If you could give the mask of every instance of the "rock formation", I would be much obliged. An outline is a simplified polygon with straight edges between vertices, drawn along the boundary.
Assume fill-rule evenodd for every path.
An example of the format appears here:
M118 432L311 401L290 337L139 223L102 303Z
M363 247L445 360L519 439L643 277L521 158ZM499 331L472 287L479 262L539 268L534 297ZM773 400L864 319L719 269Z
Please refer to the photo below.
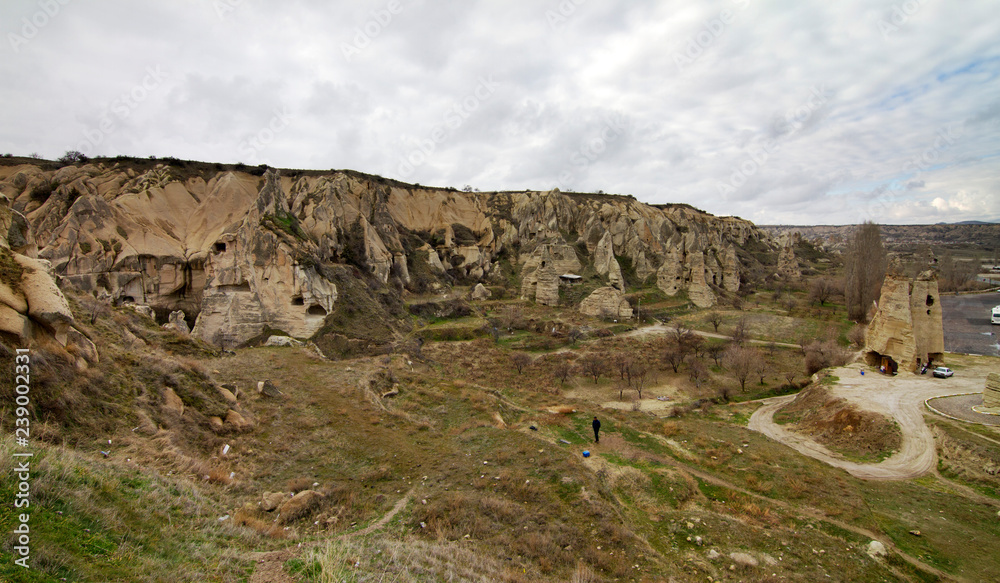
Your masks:
M777 275L785 279L793 280L801 278L801 272L794 251L794 236L786 235L781 238L778 244L780 249L778 257Z
M18 213L7 221L13 247L37 251L63 282L95 295L106 294L116 302L149 305L162 325L170 312L183 311L194 336L224 347L240 345L272 329L303 339L317 334L340 300L343 282L330 267L348 265L380 283L395 282L413 290L440 289L455 282L509 284L511 271L518 273L522 297L547 305L559 304L559 276L593 269L608 287L624 291L623 262L629 261L629 273L644 283L653 275L658 286L670 295L686 291L695 305L712 306L718 293L736 291L746 270L760 268L750 254L737 255L736 249L750 245L772 249L771 240L749 222L736 218L717 218L685 205L651 206L623 196L541 192L466 193L450 189L420 187L350 171L313 172L268 170L262 177L243 170L193 162L126 160L44 170L44 163L0 165L0 190ZM0 316L11 330L19 326L7 311Z
M942 314L936 277L932 272L926 272L912 280L896 273L887 274L883 284L877 310L868 327L866 335L866 361L873 366L894 366L907 371L916 371L918 367L938 359L944 351Z
M581 302L579 308L580 312L592 316L618 320L631 318L633 314L633 309L625 298L620 290L614 287L609 286L597 289Z
M1000 374L996 373L988 373L983 394L983 407L990 409L1000 410Z
M86 335L77 330L68 302L55 283L50 262L32 256L37 250L25 216L10 207L10 198L0 193L0 231L7 236L0 236L0 331L11 335L15 342L24 346L35 345L47 345L74 359L78 368L83 369L99 361L99 351Z

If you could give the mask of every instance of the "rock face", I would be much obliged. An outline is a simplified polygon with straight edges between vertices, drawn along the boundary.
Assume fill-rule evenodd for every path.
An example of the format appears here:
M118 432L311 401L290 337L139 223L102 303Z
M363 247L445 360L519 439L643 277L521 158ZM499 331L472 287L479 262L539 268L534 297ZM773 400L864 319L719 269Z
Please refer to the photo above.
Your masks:
M1000 374L994 373L988 373L983 395L983 407L994 409L1000 409Z
M866 360L870 365L880 367L886 364L882 357L889 357L900 369L913 372L920 366L930 361L938 360L944 351L942 314L936 277L932 272L926 272L913 280L897 274L888 274L884 281L876 313L869 325L866 335Z
M0 222L10 232L11 246L49 261L59 279L93 295L107 294L116 302L149 305L162 325L170 313L182 310L194 336L223 347L240 345L273 329L301 339L312 337L322 328L344 292L332 267L348 265L380 283L396 282L416 291L439 289L452 283L510 283L510 272L517 273L522 297L547 305L559 304L559 276L593 270L604 285L624 292L626 276L644 282L654 274L658 286L670 295L686 291L697 306L712 306L719 293L734 292L749 269L761 269L750 253L736 253L742 247L775 250L771 239L746 220L714 217L685 205L650 206L624 196L529 192L470 193L422 187L349 171L279 173L270 169L262 176L210 164L180 163L152 166L146 160L45 169L33 164L0 166L0 189L15 211ZM58 305L46 305L36 313L49 326L61 327ZM0 310L0 324L21 331L14 306Z
M482 301L490 298L493 294L481 283L477 283L470 295L471 299L475 301Z
M633 309L625 298L620 290L614 287L609 286L597 289L581 302L579 309L581 313L592 316L619 320L632 318L633 314Z
M795 280L801 278L801 272L794 251L794 237L785 235L780 239L779 244L780 251L778 257L777 275L785 279Z
M4 194L0 194L0 232L5 235L0 237L0 330L12 335L23 346L51 343L56 350L63 350L67 356L75 359L77 368L84 369L100 360L98 349L86 336L75 328L75 322L67 301L57 286L50 261L32 256L38 251L26 218L18 211L11 208L10 199Z

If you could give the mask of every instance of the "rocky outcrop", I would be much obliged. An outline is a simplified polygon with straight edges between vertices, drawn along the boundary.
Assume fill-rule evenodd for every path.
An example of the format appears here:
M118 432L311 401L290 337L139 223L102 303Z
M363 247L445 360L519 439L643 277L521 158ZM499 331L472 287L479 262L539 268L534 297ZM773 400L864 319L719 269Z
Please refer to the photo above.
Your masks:
M607 277L610 286L621 291L625 291L625 282L621 270L620 265L614 255L614 249L613 240L610 232L606 232L597 245L594 254L594 267L598 274Z
M1000 410L1000 374L994 373L988 373L983 394L983 407L991 409L996 409Z
M54 342L54 348L62 350L75 361L77 368L84 369L100 361L98 349L86 335L78 330L67 300L57 286L53 276L51 264L46 260L30 256L35 253L34 238L23 215L10 207L10 200L0 193L0 231L7 235L0 237L0 330L12 336L20 345L29 346ZM27 183L27 178L22 177L18 182Z
M783 236L779 242L779 247L780 251L778 256L777 275L785 279L793 280L801 278L801 272L794 251L794 238L791 236Z
M540 304L554 306L559 305L559 276L568 273L578 273L582 267L573 248L568 245L543 244L537 247L533 253L525 258L522 270L522 298L535 301Z
M267 172L262 176L196 162L150 165L148 161L124 161L111 164L90 164L47 171L30 164L0 167L0 189L24 217L20 224L11 217L6 224L19 249L36 249L62 280L94 295L108 294L115 302L149 305L163 324L169 312L183 311L194 336L225 347L240 345L272 328L301 339L315 335L341 298L343 281L331 276L330 265L347 263L382 283L395 282L416 290L439 289L452 283L509 283L511 268L520 275L521 296L549 306L559 304L558 276L592 269L612 288L625 290L623 266L642 283L655 274L657 285L670 295L685 291L698 306L711 306L719 293L736 291L754 256L735 251L749 245L774 250L770 239L746 220L714 217L686 205L651 206L623 196L546 192L469 193L411 185L355 172ZM0 308L0 321L17 330L20 322Z
M477 283L470 294L470 298L475 301L481 301L489 299L492 295L492 292L480 283Z
M913 280L897 273L887 274L883 284L877 310L868 327L866 335L866 361L873 366L883 366L882 357L890 357L901 370L916 371L919 366L938 359L944 351L942 314L936 277L932 272L926 272Z
M609 286L597 289L581 302L579 308L580 312L587 315L615 320L630 319L633 315L633 309L620 290L614 287Z

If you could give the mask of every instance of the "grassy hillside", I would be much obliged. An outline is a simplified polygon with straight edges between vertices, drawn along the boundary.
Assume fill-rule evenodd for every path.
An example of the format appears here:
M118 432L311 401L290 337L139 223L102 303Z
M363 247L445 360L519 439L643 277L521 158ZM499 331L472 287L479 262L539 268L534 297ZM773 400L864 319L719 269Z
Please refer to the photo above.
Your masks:
M1000 568L1000 557L984 551L1000 543L996 477L969 469L965 450L988 462L1000 436L990 428L973 434L942 424L947 463L940 474L903 482L865 482L801 455L745 428L757 395L769 394L804 376L804 356L798 347L767 346L768 341L789 339L773 325L793 318L832 338L842 333L842 310L782 306L783 298L761 292L740 310L726 311L719 333L730 334L739 314L751 316L749 332L769 366L740 393L731 370L705 353L691 357L707 364L704 378L694 378L690 359L675 372L663 359L664 336L630 336L626 327L510 300L482 303L448 318L414 316L410 352L330 361L311 348L247 348L226 355L159 327L129 309L96 308L83 298L71 301L82 326L101 349L101 364L77 371L56 351L34 350L33 393L37 397L31 445L31 570L14 565L14 538L8 533L0 550L0 581L577 581L933 581L948 577L989 581ZM13 414L8 406L0 417L0 470L8 477L14 464ZM11 534L17 522L16 482L0 481L0 528ZM615 364L625 355L646 366L642 398ZM710 333L705 313L664 305L663 314ZM511 325L497 337L426 332L448 327L481 330L488 323ZM596 356L608 363L595 382L583 367ZM887 545L887 557L871 557L866 550L873 538ZM594 444L590 421L597 414L603 422L601 444ZM258 393L258 381L270 380L278 392ZM180 413L168 393L176 394L185 407Z

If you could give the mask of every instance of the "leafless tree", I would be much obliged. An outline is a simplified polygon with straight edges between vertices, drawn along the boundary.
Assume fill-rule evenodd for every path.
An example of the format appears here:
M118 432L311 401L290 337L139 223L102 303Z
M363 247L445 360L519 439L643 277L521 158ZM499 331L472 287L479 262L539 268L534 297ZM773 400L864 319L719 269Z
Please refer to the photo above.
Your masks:
M847 335L847 339L854 345L858 347L864 346L866 342L866 326L861 324L857 324L851 328Z
M665 362L670 366L674 373L678 372L680 366L684 361L686 356L676 342L672 340L668 340L662 354L664 362Z
M718 329L723 321L723 317L721 313L714 311L709 313L706 319L707 322L713 325L714 332L718 334Z
M736 323L732 335L732 341L737 344L742 345L747 339L747 318L743 315Z
M629 368L632 365L633 361L632 357L626 352L618 352L614 358L614 365L619 373L622 380L626 380Z
M513 354L510 358L512 363L517 370L518 374L522 374L523 370L527 365L531 363L531 357L527 354L522 352L518 352Z
M745 384L748 379L759 370L760 363L763 361L763 356L758 349L752 347L733 344L725 352L724 359L727 369L737 380L740 384L741 390L745 390Z
M814 302L818 302L822 307L829 300L837 294L838 286L833 280L824 277L813 281L810 290L810 299Z
M866 321L868 312L873 303L879 298L887 266L887 253L881 239L880 230L877 224L866 220L857 230L849 241L844 255L845 263L845 296L849 319L859 322Z
M786 295L783 299L781 303L782 307L784 307L788 313L790 315L794 309L797 305L797 302L794 297L790 295Z
M501 312L500 320L501 326L510 332L514 329L519 329L524 325L523 312L521 306L515 305L507 305Z
M696 388L700 388L707 378L708 376L708 370L700 359L692 359L688 365L688 375L691 382L695 384Z
M721 343L712 343L707 345L706 352L708 356L712 358L716 366L720 366L722 357L726 349L726 345Z
M636 390L640 399L642 398L642 391L645 387L649 379L649 368L645 363L639 362L635 362L630 366L628 376L631 387Z
M568 380L572 373L573 368L570 362L566 360L561 360L555 365L553 373L563 386Z
M977 261L967 261L956 259L951 250L945 250L938 263L939 275L939 282L941 291L952 291L957 292L967 287L970 281L974 280L979 270L979 265Z
M582 369L585 374L593 378L595 385L601 376L607 372L608 368L607 360L601 355L592 353L583 358Z

